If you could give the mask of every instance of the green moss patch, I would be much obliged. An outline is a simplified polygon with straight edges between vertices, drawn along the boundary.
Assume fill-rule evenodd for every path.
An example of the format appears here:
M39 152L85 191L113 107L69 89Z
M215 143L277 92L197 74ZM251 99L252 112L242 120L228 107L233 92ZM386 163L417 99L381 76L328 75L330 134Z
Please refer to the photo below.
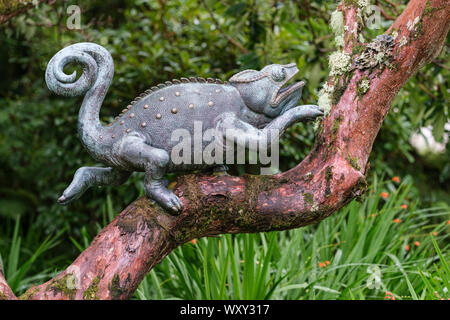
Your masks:
M77 289L75 288L69 288L68 283L73 283L74 281L74 275L72 274L67 274L62 277L62 278L55 280L54 280L47 286L46 290L49 291L53 291L54 295L60 293L64 296L69 297L69 299L74 300Z
M98 289L98 285L100 281L100 277L98 276L94 278L94 279L88 288L84 291L83 295L83 299L86 300L99 300L99 299L96 294L97 294Z
M358 158L356 157L351 157L351 156L348 152L347 156L347 160L352 167L357 170L360 171L361 169L358 163Z

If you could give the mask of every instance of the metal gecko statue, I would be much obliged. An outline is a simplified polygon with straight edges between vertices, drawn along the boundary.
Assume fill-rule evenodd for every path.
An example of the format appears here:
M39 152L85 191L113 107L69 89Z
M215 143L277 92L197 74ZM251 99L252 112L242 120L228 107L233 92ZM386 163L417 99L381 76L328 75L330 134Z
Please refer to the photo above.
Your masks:
M78 117L78 132L82 142L92 156L109 167L82 167L77 170L72 181L57 201L62 204L66 204L80 197L89 187L105 185L120 185L135 171L145 172L145 194L165 208L177 212L183 209L182 201L166 186L165 173L213 168L214 164L175 164L170 157L174 143L171 139L171 132L178 128L184 128L193 133L195 121L201 121L204 130L214 128L225 136L225 130L239 129L243 139L239 139L243 147L248 147L251 142L267 143L268 139L264 139L272 128L281 135L285 129L296 122L311 120L324 114L318 107L313 105L297 106L304 82L298 82L287 85L299 70L295 64L280 65L276 64L266 66L261 71L247 70L238 73L224 83L220 80L197 78L183 78L153 87L139 96L110 124L104 125L100 122L99 114L102 103L113 78L114 68L112 57L106 49L94 43L77 43L60 50L49 62L46 72L46 82L50 90L57 94L67 96L85 95ZM77 80L76 73L65 74L63 70L66 65L73 62L82 64L83 72Z

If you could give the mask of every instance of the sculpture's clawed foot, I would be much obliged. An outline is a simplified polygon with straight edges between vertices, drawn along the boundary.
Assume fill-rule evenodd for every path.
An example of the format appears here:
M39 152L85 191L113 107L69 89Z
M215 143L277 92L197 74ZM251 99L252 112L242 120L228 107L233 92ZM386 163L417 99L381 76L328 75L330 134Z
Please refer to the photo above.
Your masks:
M81 197L81 196L89 187L92 179L89 173L93 169L86 167L82 167L77 170L74 176L74 178L70 185L65 189L63 193L58 199L58 203L62 205L66 205L75 200Z
M69 188L68 187L58 199L58 203L62 205L66 205L75 200L78 199L80 194L78 193L70 192Z
M303 105L302 107L301 105L301 110L302 116L301 114L302 121L307 121L316 119L316 118L324 115L324 110L318 106L314 105Z
M165 186L164 180L156 180L145 186L146 193L148 197L156 201L160 205L165 208L174 212L180 212L183 208L183 204L181 200L170 190Z
M76 174L74 179L70 185L65 189L63 193L58 199L58 203L62 205L66 205L75 200L81 197L86 190L87 188L88 190L89 185L88 181L77 178L81 175ZM76 171L80 173L80 170Z
M62 195L58 198L58 203L65 205L81 197L84 192L91 186L110 185L118 185L124 183L131 173L129 172L121 171L110 167L106 168L96 167L82 167L77 170L71 183L64 191Z

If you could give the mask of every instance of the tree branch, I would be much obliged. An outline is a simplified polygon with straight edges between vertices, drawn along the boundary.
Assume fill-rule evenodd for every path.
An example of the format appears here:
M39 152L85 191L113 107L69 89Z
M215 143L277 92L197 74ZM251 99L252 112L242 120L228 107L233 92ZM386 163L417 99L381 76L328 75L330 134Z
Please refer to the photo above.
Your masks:
M386 20L396 20L396 18L391 16L388 14L386 12L383 8L380 3L380 1L377 1L377 4L381 14Z
M17 298L7 283L4 277L1 264L0 265L0 300L17 300Z
M323 121L312 151L297 167L276 176L225 176L187 175L179 177L174 191L184 202L184 210L179 216L172 216L143 197L132 203L110 224L100 232L88 249L83 252L68 269L46 283L28 290L26 299L123 299L130 298L147 272L176 247L194 238L229 233L257 232L292 229L321 221L365 191L365 174L372 145L395 96L407 80L421 67L439 54L449 29L450 11L446 0L412 0L387 33L396 30L398 34L393 51L392 68L377 69L370 71L354 70L350 81L339 101ZM362 96L357 95L357 82L363 77L370 78L370 90ZM349 23L354 16L354 8L348 6L343 13ZM409 21L413 21L420 16L420 29L407 27ZM349 47L353 40L346 36ZM402 39L408 39L406 45Z

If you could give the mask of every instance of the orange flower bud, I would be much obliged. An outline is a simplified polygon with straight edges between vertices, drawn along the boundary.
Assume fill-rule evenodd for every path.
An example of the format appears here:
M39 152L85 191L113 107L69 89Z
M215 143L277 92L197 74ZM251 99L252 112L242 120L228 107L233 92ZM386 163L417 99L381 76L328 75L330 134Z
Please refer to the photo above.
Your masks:
M386 291L385 293L386 295L384 299L395 300L395 299L394 295L390 292Z

